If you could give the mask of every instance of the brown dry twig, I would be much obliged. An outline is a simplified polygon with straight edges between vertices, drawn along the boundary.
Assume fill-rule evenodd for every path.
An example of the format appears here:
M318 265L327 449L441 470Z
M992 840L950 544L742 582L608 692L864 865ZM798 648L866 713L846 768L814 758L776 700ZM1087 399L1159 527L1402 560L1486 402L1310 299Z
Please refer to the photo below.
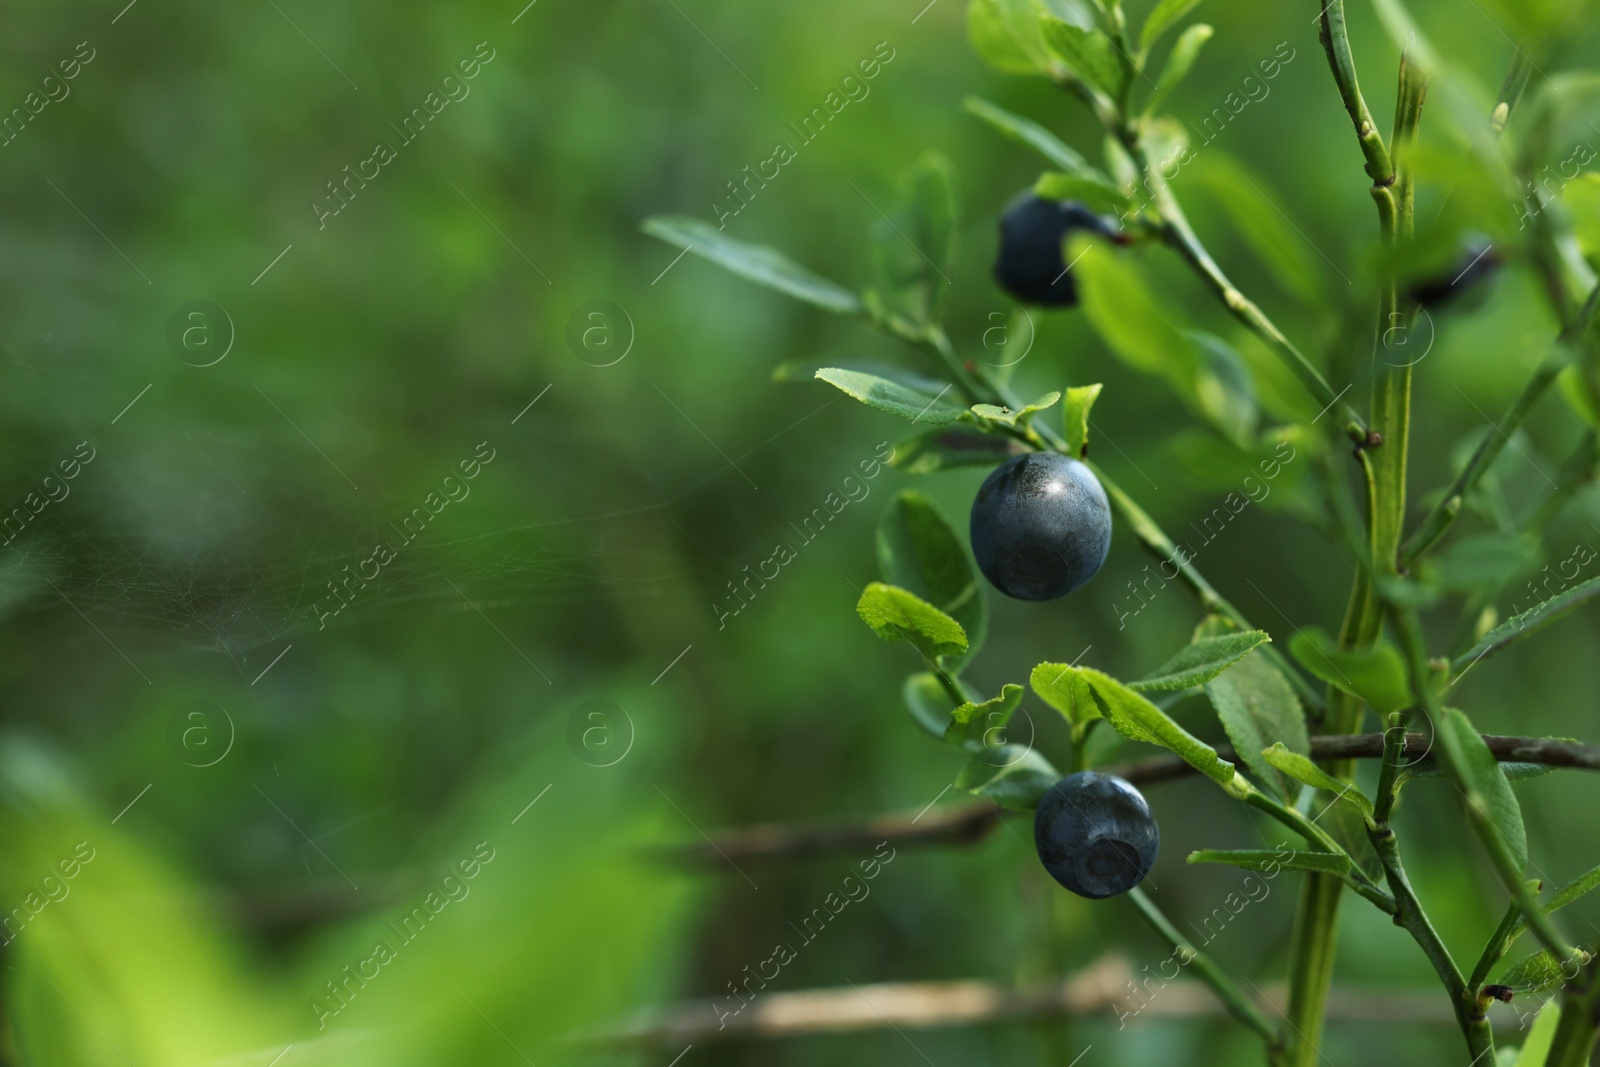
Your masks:
M588 1039L609 1044L668 1045L726 1039L760 1039L893 1028L923 1028L988 1024L1002 1021L1126 1014L1140 1004L1127 992L1134 975L1128 963L1119 956L1106 956L1065 981L1014 988L980 980L856 985L840 988L761 993L735 1014L728 1010L739 1003L731 998L691 1001L650 1010L615 1028ZM1451 1023L1450 1010L1429 992L1407 990L1369 990L1336 992L1330 1003L1330 1017L1376 1024ZM1138 1012L1138 1019L1214 1018L1223 1011L1214 994L1200 983L1185 980L1168 983L1153 994ZM1283 990L1277 985L1266 988L1267 1002L1282 1006Z
M722 865L754 860L811 858L842 853L870 852L884 841L894 846L973 845L985 839L1007 812L991 802L982 800L920 811L882 815L860 822L824 824L762 824L725 832L711 839L669 848L665 853L672 859L697 865ZM1552 767L1600 770L1600 747L1564 739L1483 735L1490 750L1500 761L1544 764ZM1317 760L1381 758L1385 735L1375 734L1312 737L1310 755ZM1178 756L1163 755L1108 769L1135 784L1144 785L1188 777L1194 770ZM1430 758L1432 742L1427 734L1408 733L1401 755L1418 762ZM1219 744L1217 751L1226 759L1237 758L1231 746Z

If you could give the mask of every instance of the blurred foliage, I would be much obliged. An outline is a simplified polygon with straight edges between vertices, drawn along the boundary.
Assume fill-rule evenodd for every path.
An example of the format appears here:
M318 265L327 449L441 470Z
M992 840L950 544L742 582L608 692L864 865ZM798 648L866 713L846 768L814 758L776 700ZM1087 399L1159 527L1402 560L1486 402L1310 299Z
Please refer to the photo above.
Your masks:
M1044 168L962 105L973 94L1033 120L1098 161L1098 125L1045 83L992 73L972 51L962 4L760 6L639 0L404 8L281 0L259 6L66 1L12 13L0 51L0 107L24 109L0 148L0 510L23 509L1 552L0 905L28 918L4 945L4 1057L18 1065L607 1062L571 1037L667 999L719 996L841 878L844 860L688 875L645 854L729 825L919 809L939 797L967 757L908 728L899 690L916 654L875 641L850 610L877 572L873 532L892 494L913 481L944 514L963 517L984 469L859 475L904 428L781 364L911 366L910 349L722 272L638 232L646 215L689 215L854 290L910 280L913 296L882 310L912 322L938 305L960 356L1008 367L1022 396L1102 382L1090 432L1096 457L1171 531L1199 523L1273 450L1268 423L1311 415L1294 382L1159 248L1103 265L1148 281L1167 306L1122 339L1129 351L1184 321L1182 395L1116 357L1080 314L1020 316L988 278L997 211ZM1309 6L1209 4L1215 34L1166 104L1199 152L1173 182L1218 259L1336 379L1360 378L1379 255L1360 158L1315 38ZM841 926L785 968L779 989L903 979L1044 980L1119 949L1139 968L1166 955L1121 905L1069 898L1045 876L1020 825L973 849L904 852ZM1482 305L1441 314L1419 373L1412 480L1420 507L1536 363L1553 326L1528 265L1514 261ZM975 679L993 693L1043 658L1140 678L1184 646L1202 614L1182 589L1166 589L1119 626L1149 560L1120 532L1095 584L1047 607L992 600ZM1300 626L1336 627L1351 569L1328 522L1297 491L1309 454L1200 553L1200 565L1283 648ZM1592 610L1474 671L1458 699L1487 730L1596 738L1589 700L1600 681ZM1112 1016L1067 1027L1011 1025L918 1033L934 1062L1069 1063L1086 1044L1125 1063L1240 1063L1249 1040L1203 1022L1139 1022L1120 1035ZM1151 792L1166 842L1151 893L1182 926L1198 921L1238 884L1239 871L1182 863L1197 844L1257 848L1269 834L1201 781ZM1429 828L1409 865L1447 943L1473 953L1504 903L1442 789L1413 785L1400 820ZM1419 147L1419 275L1468 231L1511 235L1499 178L1472 165L1444 91ZM1568 14L1564 3L1418 1L1411 10L1484 115L1513 48ZM1547 567L1600 540L1600 501L1586 484L1536 545L1452 555L1441 566L1500 569L1506 589L1470 617L1430 619L1442 646L1553 593ZM1596 54L1592 17L1555 33L1510 139L1543 167L1600 142L1591 87L1559 74ZM1471 506L1472 533L1496 534L1535 504L1583 429L1578 410L1551 396ZM1588 809L1592 783L1557 773L1516 785L1546 883L1567 883L1600 858L1600 827L1559 813ZM899 1034L883 1033L694 1047L683 1064L921 1063ZM1338 981L1432 988L1427 965L1386 920L1347 908ZM1325 1044L1331 1062L1456 1063L1449 1027L1334 1027ZM1241 974L1280 969L1294 896L1286 881L1208 950ZM911 260L891 240L898 199L943 200L955 197L936 264ZM1355 4L1351 33L1376 113L1391 106L1396 48L1372 11ZM1015 712L1041 756L1067 766L1069 727L1029 694ZM1586 253L1600 249L1600 195L1589 172L1562 193ZM596 721L625 755L606 767L584 743L595 699L626 714ZM1197 700L1168 709L1207 744L1226 738ZM411 945L393 931L431 892L447 899ZM363 984L345 977L387 939L396 956ZM751 580L781 541L794 551L775 579ZM349 1004L318 1024L332 981ZM433 116L410 141L401 125L420 107ZM460 882L481 841L495 858ZM1084 46L1063 22L1054 44Z

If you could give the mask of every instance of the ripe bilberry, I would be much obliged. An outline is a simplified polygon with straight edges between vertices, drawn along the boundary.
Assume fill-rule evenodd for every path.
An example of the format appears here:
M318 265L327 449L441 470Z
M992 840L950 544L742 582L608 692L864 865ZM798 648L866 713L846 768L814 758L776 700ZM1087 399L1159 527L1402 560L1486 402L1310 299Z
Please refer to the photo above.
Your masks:
M1019 301L1046 307L1071 307L1078 303L1076 288L1064 259L1062 243L1069 232L1080 229L1110 237L1117 232L1114 224L1077 202L1048 200L1026 191L1013 200L1000 218L1000 245L994 269L996 282Z
M1498 251L1490 241L1480 237L1467 241L1446 275L1421 279L1411 286L1410 296L1422 308L1437 309L1484 290L1488 282L1500 269L1502 262Z
M1138 885L1150 871L1159 848L1159 831L1146 800L1134 786L1120 777L1093 771L1083 771L1061 778L1041 799L1035 815L1035 847L1044 866L1062 886L1082 896L1097 900L1124 893Z
M1097 573L1107 556L1111 535L1111 517L1107 497L1097 478L1084 463L1056 452L1023 454L1010 459L990 474L978 491L971 511L970 536L976 562L987 579L1004 594L1023 600L1052 600L1078 589Z

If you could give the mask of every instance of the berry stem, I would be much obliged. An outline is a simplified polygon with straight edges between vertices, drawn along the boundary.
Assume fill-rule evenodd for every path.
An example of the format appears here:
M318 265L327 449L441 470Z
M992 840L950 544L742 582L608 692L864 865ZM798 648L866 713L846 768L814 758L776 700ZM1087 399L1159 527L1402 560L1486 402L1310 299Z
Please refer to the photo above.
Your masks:
M1367 439L1367 427L1357 413L1341 400L1343 394L1336 394L1321 373L1256 304L1248 298L1235 286L1195 234L1175 196L1149 167L1144 166L1153 186L1156 207L1161 217L1160 231L1165 241L1189 263L1212 288L1231 314L1259 337L1283 359L1325 411L1339 404L1342 408L1352 440L1363 441Z
M1217 964L1188 941L1145 893L1141 887L1135 887L1126 894L1148 925L1177 951L1181 961L1192 970L1198 978L1210 986L1232 1016L1264 1038L1274 1061L1282 1040L1279 1030Z

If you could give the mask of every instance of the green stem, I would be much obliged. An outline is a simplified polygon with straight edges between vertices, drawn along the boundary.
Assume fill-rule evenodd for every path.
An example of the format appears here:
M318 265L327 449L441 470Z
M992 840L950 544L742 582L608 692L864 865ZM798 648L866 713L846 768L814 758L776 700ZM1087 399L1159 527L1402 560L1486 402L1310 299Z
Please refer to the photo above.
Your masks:
M1563 617L1579 606L1600 595L1600 580L1590 579L1556 595L1515 617L1520 622L1516 629L1503 632L1498 628L1487 635L1470 649L1451 662L1452 675L1446 689L1455 686L1470 669L1483 660L1528 637Z
M1479 445L1466 466L1406 542L1400 557L1401 569L1407 569L1445 533L1460 512L1467 494L1473 490L1534 406L1570 361L1570 347L1584 338L1594 324L1600 301L1600 284L1589 293L1582 307L1565 329L1507 412Z
M1344 884L1332 875L1308 875L1303 887L1290 946L1288 1012L1293 1034L1300 1039L1287 1050L1289 1067L1311 1067L1318 1063L1321 1034L1337 948L1338 915ZM1375 639L1381 625L1381 614L1376 610L1367 566L1358 565L1338 643L1341 648L1365 647ZM1362 701L1330 685L1323 731L1329 734L1355 733L1361 725ZM1346 759L1330 763L1329 773L1345 781L1353 780L1354 761Z
M1177 929L1141 889L1136 887L1127 894L1146 922L1187 960L1186 965L1217 994L1230 1014L1261 1036L1272 1051L1281 1045L1281 1036L1277 1028L1225 973L1207 956L1194 947Z
M1404 716L1398 712L1389 716L1384 736L1384 746L1379 781L1374 802L1374 823L1381 826L1388 824L1397 798L1399 780L1398 776L1405 746L1406 736Z
M1512 900L1508 905L1502 920L1488 940L1467 982L1469 989L1476 993L1481 987L1489 972L1500 959L1504 957L1521 925L1522 911L1517 902Z
M1491 128L1497 134L1501 134L1521 98L1535 70L1534 63L1524 50L1514 45L1512 63L1498 95L1498 102L1491 115Z
M1600 1032L1600 974L1595 963L1583 969L1575 980L1567 984L1562 994L1560 1019L1544 1067L1587 1067Z
M1337 944L1338 913L1343 893L1343 882L1333 875L1307 875L1303 884L1290 945L1287 1016L1293 1037L1284 1062L1293 1067L1310 1067L1318 1063L1325 1004L1330 991Z
M1171 190L1157 177L1151 177L1155 201L1163 223L1161 232L1166 242L1186 260L1212 288L1227 309L1283 359L1325 411L1340 403L1342 394L1336 394L1321 373L1253 301L1249 300L1231 281L1198 239ZM1368 437L1365 424L1347 403L1340 407L1352 440L1363 441Z
M942 327L934 325L929 327L926 333L916 340L936 356L952 376L964 394L973 402L992 403L1003 399L998 389L969 371L957 354Z
M1136 128L1125 121L1106 127L1121 143L1135 163L1151 195L1160 235L1210 285L1224 305L1237 319L1265 342L1291 369L1326 412L1340 402L1341 394L1336 394L1320 372L1255 303L1249 300L1230 280L1194 232L1178 200L1158 168L1152 167ZM1346 432L1354 441L1366 440L1366 426L1347 403L1342 409L1347 421Z
M1188 553L1180 549L1150 516L1096 464L1085 460L1101 482L1113 507L1127 520L1135 535L1153 554L1177 567L1179 575L1195 594L1201 605L1209 611L1226 616L1242 629L1255 629L1248 619L1213 587L1194 566ZM1322 709L1322 698L1287 659L1271 645L1263 645L1261 651L1278 667L1301 697L1314 712Z
M1345 857L1351 864L1351 872L1347 879L1336 878L1373 903L1387 914L1396 915L1396 901L1369 879L1341 845L1297 810L1280 804L1257 790L1253 789L1242 798L1249 805L1263 811L1296 832L1321 851Z
M1522 912L1529 928L1557 960L1567 961L1573 957L1574 949L1555 927L1548 914L1533 896L1524 880L1521 858L1514 855L1502 833L1489 816L1477 794L1465 756L1451 730L1443 728L1444 710L1431 686L1420 622L1413 607L1389 604L1391 619L1410 671L1413 693L1436 726L1440 752L1444 765L1464 797L1468 820L1489 855L1493 865Z
M1322 8L1319 37L1327 54L1337 87L1355 128L1361 149L1366 159L1366 171L1375 184L1388 185L1393 181L1394 173L1392 161L1360 90L1354 62L1345 28L1345 6L1343 0L1330 0Z
M1395 834L1384 824L1370 830L1369 836L1383 865L1388 883L1398 905L1396 920L1415 939L1449 993L1455 1014L1474 1060L1493 1048L1493 1040L1487 1019L1478 1011L1474 993L1470 990L1454 960L1427 916L1405 872Z
M1594 429L1588 429L1581 436L1579 442L1557 473L1555 484L1532 510L1523 524L1524 531L1531 533L1540 531L1559 514L1580 490L1593 481L1600 458L1600 437Z
M1368 541L1366 558L1357 569L1339 639L1342 648L1363 647L1376 640L1382 630L1382 612L1373 591L1371 574L1392 571L1404 518L1406 466L1409 432L1410 370L1382 360L1374 383L1369 436L1357 444L1368 497ZM1337 944L1339 882L1326 875L1309 877L1303 892L1291 947L1289 987L1289 1020L1300 1040L1289 1048L1289 1067L1316 1065ZM1390 187L1396 180L1393 162L1361 94L1346 33L1343 0L1327 0L1320 14L1320 34L1338 90L1356 128L1386 244L1390 245L1411 231L1409 177L1398 198ZM1424 90L1409 64L1402 62L1395 126L1396 138L1407 143L1414 137ZM1332 733L1353 733L1361 725L1362 701L1330 687L1325 731ZM1380 304L1374 363L1400 312L1393 280L1387 282ZM1350 760L1329 767L1333 776L1350 781L1354 768ZM1376 460L1360 445L1369 443L1379 455Z

